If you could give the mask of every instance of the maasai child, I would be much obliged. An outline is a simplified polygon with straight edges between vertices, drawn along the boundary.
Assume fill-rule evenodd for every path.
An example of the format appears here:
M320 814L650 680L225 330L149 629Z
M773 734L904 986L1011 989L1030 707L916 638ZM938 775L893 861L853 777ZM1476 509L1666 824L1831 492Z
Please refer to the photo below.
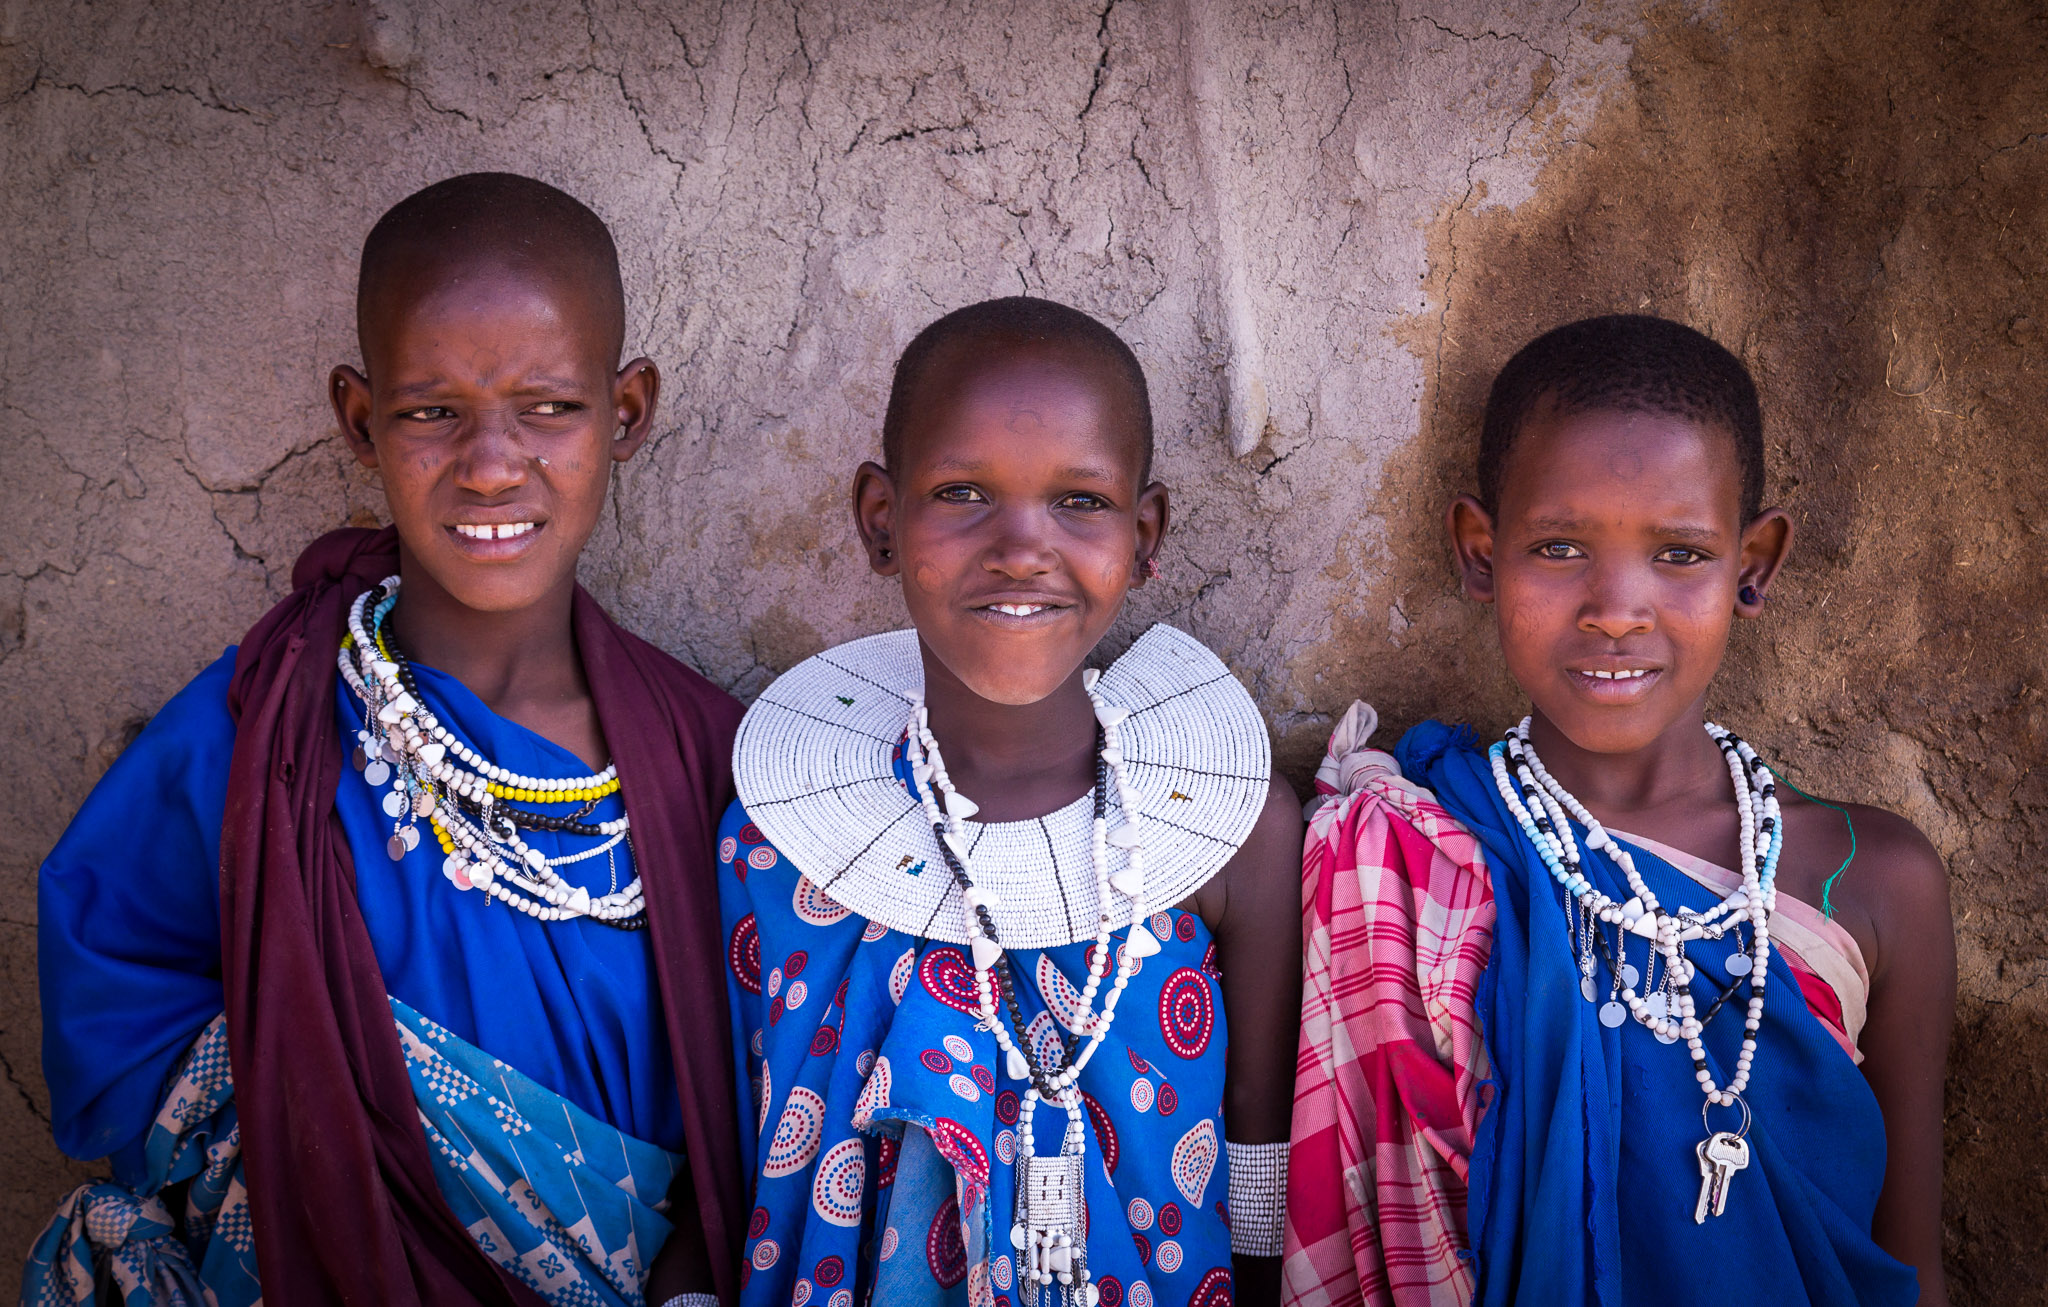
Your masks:
M611 468L641 447L653 424L659 374L645 357L619 365L625 318L616 250L601 220L563 192L521 177L483 173L440 182L393 207L366 239L357 294L363 370L335 368L330 396L348 447L381 477L396 530L336 532L298 560L293 594L169 703L102 780L41 872L39 933L46 1069L58 1144L80 1158L111 1154L117 1183L77 1190L37 1245L25 1278L26 1303L82 1302L101 1275L130 1307L158 1304L639 1304L735 1292L741 1190L711 857L739 706L695 674L619 628L575 583L576 561L606 501Z
M721 825L721 892L735 1028L758 1126L745 1303L1218 1307L1231 1300L1235 1264L1241 1301L1273 1301L1298 996L1298 926L1292 906L1300 824L1295 798L1272 773L1265 723L1229 669L1189 636L1155 625L1105 671L1087 665L1131 589L1151 575L1170 513L1166 488L1151 480L1152 424L1143 370L1117 335L1081 312L1039 299L1010 298L969 306L926 327L900 357L885 417L882 465L863 463L852 487L856 522L874 572L898 578L914 628L839 645L784 674L750 708L735 749L736 802Z
M1748 745L1702 715L1735 618L1757 619L1793 536L1786 514L1760 508L1765 466L1756 388L1739 360L1696 331L1652 317L1583 320L1540 337L1511 359L1494 383L1484 419L1476 496L1460 496L1447 519L1467 595L1494 604L1506 668L1531 701L1531 714L1490 748L1433 722L1412 730L1391 756L1365 748L1371 712L1359 705L1335 737L1318 787L1337 799L1313 817L1306 851L1308 968L1286 1271L1292 1302L1498 1304L1940 1304L1941 1090L1953 1006L1954 956L1943 863L1911 824L1877 809L1805 799Z

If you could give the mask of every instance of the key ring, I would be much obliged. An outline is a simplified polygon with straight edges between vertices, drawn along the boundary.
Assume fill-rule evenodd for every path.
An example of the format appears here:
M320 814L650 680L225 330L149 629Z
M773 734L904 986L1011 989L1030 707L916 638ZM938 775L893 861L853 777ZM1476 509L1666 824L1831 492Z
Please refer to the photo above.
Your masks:
M1740 1128L1736 1134L1737 1139L1745 1139L1752 1124L1752 1113L1743 1096L1738 1093L1732 1095L1736 1102L1732 1105L1740 1108L1742 1119ZM1715 1104L1711 1098L1702 1101L1702 1119L1703 1127L1710 1135L1716 1133L1712 1128L1708 1118L1710 1110Z

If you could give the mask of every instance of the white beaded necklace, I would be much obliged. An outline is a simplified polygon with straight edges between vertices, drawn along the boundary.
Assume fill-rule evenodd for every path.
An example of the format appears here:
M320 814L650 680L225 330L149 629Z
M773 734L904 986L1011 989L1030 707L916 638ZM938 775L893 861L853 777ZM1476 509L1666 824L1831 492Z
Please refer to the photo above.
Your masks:
M611 852L629 837L630 823L626 815L587 826L514 808L500 793L513 793L541 802L563 802L616 791L616 767L575 779L529 777L494 765L453 734L406 687L400 662L385 656L376 638L397 597L400 581L395 575L357 597L349 613L350 638L338 653L338 672L364 705L365 728L358 733L354 763L374 789L391 784L382 807L396 821L387 851L395 862L418 846L417 819L427 818L443 842L443 874L460 889L475 888L539 920L552 921L582 916L630 930L645 926L643 886L637 873L626 886L597 897L560 876L555 868ZM575 854L551 859L521 839L514 816L530 824L602 837L604 842Z
M1707 1174L1709 1145L1740 1149L1744 1167L1749 1110L1741 1096L1749 1081L1763 1011L1770 952L1768 918L1775 905L1775 873L1784 838L1772 774L1749 744L1713 722L1704 726L1728 763L1741 822L1741 883L1707 912L1666 911L1638 873L1631 855L1543 765L1533 747L1527 716L1488 751L1497 789L1553 877L1573 896L1571 934L1577 950L1583 997L1597 1001L1593 944L1601 924L1617 927L1612 955L1613 990L1600 1011L1601 1024L1616 1029L1631 1016L1664 1043L1685 1039L1707 1107L1736 1105L1743 1113L1742 1131L1716 1132L1700 1146L1703 1176ZM1685 958L1685 943L1700 939L1720 939L1747 920L1753 934L1747 955L1739 949L1726 963L1732 977L1750 976L1751 988L1735 1073L1725 1087L1718 1086L1706 1062L1702 1030L1690 989L1696 970ZM1573 819L1586 829L1586 846L1603 852L1621 868L1634 896L1620 903L1595 888L1585 873L1572 827ZM1626 962L1624 932L1649 940L1651 971L1663 960L1663 982L1654 993L1638 994L1636 969ZM1725 1174L1720 1181L1714 1215L1725 1201ZM1700 1212L1708 1208L1704 1186Z
M1141 959L1160 951L1156 937L1145 927L1143 831L1140 794L1126 780L1119 731L1129 711L1106 703L1094 690L1099 673L1089 668L1082 676L1100 730L1091 850L1101 909L1077 1013L1069 1027L1086 1036L1085 1044L1056 1068L1043 1067L1023 1031L1012 975L993 915L1003 906L995 894L976 885L971 874L971 842L963 825L980 807L953 787L920 694L913 696L905 746L916 793L962 895L982 1019L979 1026L994 1033L1010 1078L1029 1082L1020 1104L1017 1202L1010 1242L1019 1252L1020 1278L1040 1292L1057 1282L1065 1299L1078 1307L1096 1307L1100 1294L1088 1271L1082 1220L1086 1119L1077 1080L1108 1034L1119 1001ZM1033 1139L1034 1112L1042 1099L1064 1109L1068 1119L1058 1155L1039 1157ZM1113 926L1110 890L1126 896L1130 909L1127 937L1100 1012L1093 1007L1108 967ZM1113 787L1122 817L1111 827L1106 804ZM1125 867L1111 873L1110 847L1126 851ZM1009 1008L1009 1024L997 1006L998 990Z

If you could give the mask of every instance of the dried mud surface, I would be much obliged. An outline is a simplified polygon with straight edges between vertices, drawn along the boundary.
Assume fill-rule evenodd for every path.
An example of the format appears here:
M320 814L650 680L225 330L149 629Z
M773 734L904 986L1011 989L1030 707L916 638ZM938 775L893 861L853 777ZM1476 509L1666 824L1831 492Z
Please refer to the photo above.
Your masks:
M1715 710L1827 791L1906 811L1950 859L1962 951L1962 1004L1950 1079L1949 1255L1958 1303L2041 1301L2048 1274L2048 926L2040 859L2048 823L2042 284L2048 258L2048 20L2016 4L1658 6L1583 0L1246 6L1196 0L440 4L382 0L258 8L216 0L0 4L0 288L0 736L14 819L0 836L0 1248L23 1248L64 1189L95 1170L55 1154L37 1062L34 869L87 790L165 699L281 593L296 548L333 524L377 520L376 484L345 465L320 398L326 368L354 357L350 287L361 234L389 202L441 175L490 166L538 174L589 200L618 232L631 302L630 348L663 364L666 419L647 451L623 470L584 579L625 621L744 697L825 644L901 622L894 594L866 575L843 518L847 473L872 452L893 354L931 316L989 293L1047 293L1098 313L1130 338L1151 374L1176 522L1164 579L1139 594L1117 638L1164 619L1200 634L1242 674L1277 726L1282 764L1304 781L1336 713L1365 696L1395 729L1434 713L1498 725L1518 711L1484 618L1453 591L1438 516L1463 478L1489 373L1530 333L1585 313L1642 308L1695 322L1741 351L1763 383L1776 497L1799 517L1802 542L1768 619L1744 629Z

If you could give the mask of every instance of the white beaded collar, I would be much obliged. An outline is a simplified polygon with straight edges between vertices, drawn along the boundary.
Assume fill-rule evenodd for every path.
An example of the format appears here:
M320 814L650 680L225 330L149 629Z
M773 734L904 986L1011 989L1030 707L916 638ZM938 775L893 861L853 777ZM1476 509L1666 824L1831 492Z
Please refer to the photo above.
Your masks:
M912 695L922 692L923 670L914 629L852 640L805 661L773 682L745 714L734 748L734 783L751 819L817 890L872 921L920 937L966 944L962 905L922 809L892 768ZM1204 884L1243 845L1268 798L1272 755L1265 722L1245 689L1213 653L1187 634L1160 623L1151 628L1101 676L1095 690L1107 703L1130 710L1122 729L1127 774L1142 798L1146 835L1145 898L1158 907L1170 907ZM976 880L1001 896L1003 942L1012 947L1047 948L1093 937L1101 905L1091 859L1092 797L1088 793L1044 817L1008 823L968 823Z

